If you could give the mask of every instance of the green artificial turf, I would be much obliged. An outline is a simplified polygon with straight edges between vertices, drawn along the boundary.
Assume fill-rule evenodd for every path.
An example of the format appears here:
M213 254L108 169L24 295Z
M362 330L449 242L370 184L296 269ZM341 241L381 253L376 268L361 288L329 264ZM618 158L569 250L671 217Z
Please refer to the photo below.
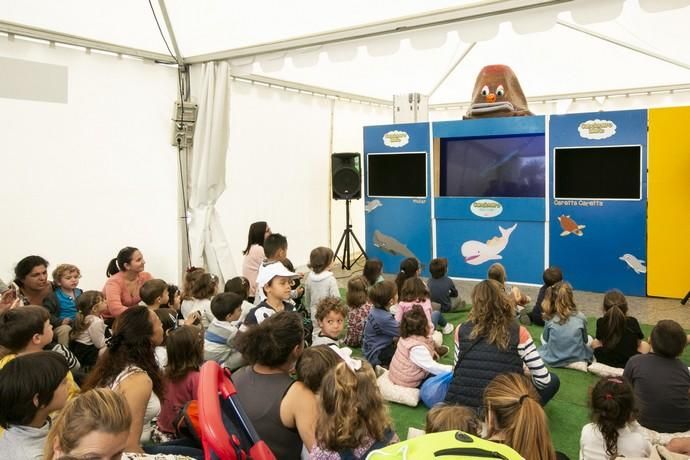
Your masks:
M560 390L545 408L554 445L556 449L564 453L572 459L577 459L579 454L579 440L582 427L589 422L589 411L587 405L588 389L598 380L598 376L574 370L549 368L559 376L561 383ZM394 421L396 430L401 440L406 439L409 427L424 429L427 408L421 403L414 408L394 403L389 404L391 415ZM444 336L444 344L450 347L451 352L440 361L452 365L454 347L452 334ZM536 326L527 326L536 344L540 346L540 338L543 328ZM444 314L444 316L455 325L466 318L467 313ZM594 335L595 331L596 318L588 318L588 331L590 335ZM690 365L690 347L687 347L681 358L686 364ZM644 324L640 326L646 337L649 337L652 326ZM355 350L358 355L360 350Z

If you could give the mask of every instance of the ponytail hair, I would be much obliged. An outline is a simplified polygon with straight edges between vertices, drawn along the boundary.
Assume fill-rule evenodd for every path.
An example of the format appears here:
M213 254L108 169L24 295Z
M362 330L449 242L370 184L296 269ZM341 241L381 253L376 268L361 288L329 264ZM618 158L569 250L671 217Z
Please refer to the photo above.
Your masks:
M544 411L539 401L539 396L530 380L523 375L515 373L498 375L486 388L484 394L484 413L491 422L488 427L490 436L496 433L501 433L504 438L504 443L512 448L522 456L534 460L555 460L556 456Z
M607 336L603 338L603 344L605 348L610 349L614 348L621 340L625 330L626 317L628 309L627 301L624 295L621 291L615 289L607 292L604 297L603 302L604 315L607 325Z
M542 304L545 319L550 320L558 314L558 324L565 324L572 315L576 314L577 310L571 285L564 281L560 281L551 286L546 289L544 299Z
M417 259L413 257L409 257L400 262L400 270L397 275L395 281L397 288L399 297L403 297L401 293L403 284L407 279L416 276L419 269L419 263Z
M618 444L619 430L635 418L636 414L634 393L630 385L621 378L603 378L597 382L591 392L590 402L592 414L592 421L596 424L602 435L605 446L605 453L611 459L618 457Z
M107 267L106 274L107 277L110 277L121 271L125 271L125 264L131 263L134 253L139 249L135 247L125 247L120 250L115 258L111 259Z
M410 302L420 301L422 302L430 297L430 294L424 281L420 278L416 276L406 279L402 284L399 297L401 301Z
M239 332L235 338L234 346L250 364L259 364L274 368L287 363L295 347L302 345L304 341L304 334L303 323L299 314L294 312L283 311L277 313L266 319L257 326L250 326L245 332Z
M321 386L320 405L316 428L316 440L318 445L333 451L340 451L346 449L354 449L363 445L368 440L383 441L392 424L376 381L376 375L368 363L362 361L362 367L356 371L352 370L346 362L341 362L325 375Z
M94 306L105 299L101 291L89 290L84 292L77 298L76 303L77 314L71 331L69 336L74 340L82 332L88 328L88 324L86 322L86 318L91 312Z

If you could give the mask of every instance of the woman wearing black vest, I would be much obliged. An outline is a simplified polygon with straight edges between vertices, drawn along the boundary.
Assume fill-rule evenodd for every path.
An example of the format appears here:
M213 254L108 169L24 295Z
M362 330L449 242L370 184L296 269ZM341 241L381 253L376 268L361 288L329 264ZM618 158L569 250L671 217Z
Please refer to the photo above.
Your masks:
M285 311L275 314L258 325L249 327L246 332L238 333L233 344L250 364L231 375L240 401L257 432L278 459L300 460L303 445L310 451L315 443L315 424L318 408L316 397L302 382L294 381L289 374L303 350L304 336L302 318L298 313Z
M446 396L446 402L471 407L475 409L481 407L483 394L486 387L497 375L509 373L523 373L523 364L530 369L532 381L540 397L541 404L545 405L558 391L560 382L557 376L549 373L535 347L529 332L516 321L514 303L506 294L501 284L494 280L485 280L476 285L472 293L472 308L467 321L456 330L456 362L453 377Z

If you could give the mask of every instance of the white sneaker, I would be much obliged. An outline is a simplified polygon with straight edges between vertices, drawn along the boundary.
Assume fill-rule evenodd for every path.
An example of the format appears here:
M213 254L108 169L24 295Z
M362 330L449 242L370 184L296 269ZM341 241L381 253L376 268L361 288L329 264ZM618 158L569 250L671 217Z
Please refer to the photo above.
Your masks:
M446 326L443 327L442 332L442 333L446 335L450 334L454 331L454 327L452 323L447 323Z

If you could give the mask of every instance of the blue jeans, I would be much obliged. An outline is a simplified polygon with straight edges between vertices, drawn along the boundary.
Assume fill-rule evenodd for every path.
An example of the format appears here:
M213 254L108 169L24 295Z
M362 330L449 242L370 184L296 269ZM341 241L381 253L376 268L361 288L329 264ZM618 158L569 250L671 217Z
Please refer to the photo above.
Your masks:
M551 374L551 380L549 384L542 388L535 387L540 396L541 405L544 406L553 398L558 391L560 387L560 381L559 376L552 372Z
M435 328L441 327L442 328L446 326L447 322L447 321L443 316L440 311L433 311L431 315L432 322Z
M181 438L162 443L145 445L144 444L143 449L147 454L185 455L195 459L202 460L204 459L204 454L202 449L198 448L192 440L183 438Z

